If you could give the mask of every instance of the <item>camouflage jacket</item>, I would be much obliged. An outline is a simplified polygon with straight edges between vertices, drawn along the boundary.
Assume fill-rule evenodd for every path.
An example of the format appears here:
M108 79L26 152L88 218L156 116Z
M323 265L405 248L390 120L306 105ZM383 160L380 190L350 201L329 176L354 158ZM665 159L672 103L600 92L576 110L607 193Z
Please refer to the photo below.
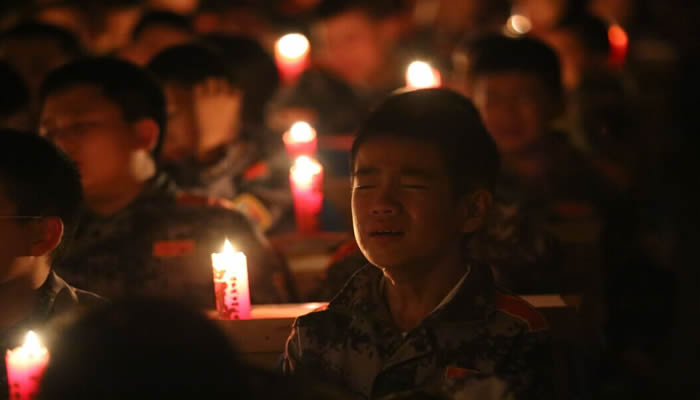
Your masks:
M88 307L98 305L105 302L104 299L92 293L77 289L68 284L54 272L52 271L43 285L38 289L39 295L39 300L33 313L26 319L12 328L5 331L0 331L0 353L4 356L7 350L20 346L24 340L24 335L30 330L40 331L43 326L54 317L70 312L81 307ZM4 359L0 364L0 400L8 399L9 389L7 385L7 377Z
M58 267L59 272L74 284L110 298L129 296L152 296L173 298L197 307L213 309L215 304L214 298L211 253L220 252L226 238L247 256L252 303L278 303L290 301L291 293L290 276L284 260L272 251L265 239L254 227L244 215L227 207L226 201L181 193L165 175L161 174L151 180L140 196L124 209L111 216L103 217L86 212L77 233L75 241Z
M460 398L472 390L472 385L496 385L504 398L550 399L552 350L549 344L548 326L543 317L525 301L496 289L488 267L474 268L452 299L425 319L421 325L412 331L402 333L395 326L381 292L383 275L378 268L368 266L357 272L337 297L325 309L297 318L287 343L282 365L285 374L311 375L325 381L334 383L360 398L382 398L408 392L420 392L437 394L447 398Z
M267 232L282 229L285 222L291 221L292 211L292 197L289 185L289 173L290 163L284 151L267 152L264 145L254 141L249 141L244 145L238 144L227 147L223 155L214 163L205 165L190 161L168 168L168 173L179 187L194 194L230 200L235 208L249 218L260 229Z

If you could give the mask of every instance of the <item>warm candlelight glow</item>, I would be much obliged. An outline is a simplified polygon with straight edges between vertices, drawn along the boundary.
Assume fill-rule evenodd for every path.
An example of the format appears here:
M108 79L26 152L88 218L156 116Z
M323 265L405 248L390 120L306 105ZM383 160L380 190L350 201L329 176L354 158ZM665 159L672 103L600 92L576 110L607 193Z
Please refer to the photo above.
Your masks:
M250 297L248 277L247 262L245 254L236 250L227 238L220 253L212 253L212 262L214 274L214 280L217 309L221 317L227 319L248 319L250 316Z
M29 331L25 337L25 341L24 345L14 350L8 350L8 360L21 364L25 364L44 357L48 357L48 350L40 344L38 337L33 331Z
M313 155L317 149L317 138L316 131L312 128L310 124L304 121L298 121L291 126L291 128L284 133L282 138L290 158L293 159L296 157L303 155Z
M628 38L627 34L623 28L619 25L616 24L609 27L608 34L609 40L612 45L616 47L626 47L628 44Z
M299 187L310 187L314 177L322 172L322 166L315 160L308 156L298 156L290 170L292 179Z
M42 375L48 363L49 357L48 350L42 346L37 336L33 331L29 331L25 338L25 343L20 347L7 351L6 356L7 375L10 386L10 398L24 400L34 399L38 392L39 384Z
M310 44L307 38L303 35L299 33L291 33L283 36L276 42L276 52L285 59L290 61L297 60L307 55L310 49Z
M529 18L522 15L515 14L511 16L508 20L506 24L505 31L506 35L513 36L518 36L526 34L532 29L532 24Z
M312 127L308 123L304 121L300 121L293 124L290 130L290 139L295 142L309 142L316 138L316 134Z
M294 205L297 228L299 232L304 234L317 232L319 228L319 215L322 209L323 197L323 168L319 162L309 156L303 155L296 158L294 164L290 170L290 183L294 200Z
M414 89L438 87L441 85L441 79L439 71L431 67L431 65L422 61L414 61L408 67L406 75L406 86Z
M624 65L629 46L629 38L625 30L619 24L612 24L608 30L608 37L610 45L610 50L609 61L611 66L620 68Z

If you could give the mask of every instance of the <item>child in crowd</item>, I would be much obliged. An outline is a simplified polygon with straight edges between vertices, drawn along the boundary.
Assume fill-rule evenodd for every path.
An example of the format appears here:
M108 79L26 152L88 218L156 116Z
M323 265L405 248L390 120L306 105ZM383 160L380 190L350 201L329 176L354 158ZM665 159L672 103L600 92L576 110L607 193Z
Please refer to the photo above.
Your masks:
M209 195L229 199L262 229L268 232L278 227L285 217L289 217L292 203L288 179L289 163L280 145L275 153L266 146L266 134L246 124L243 116L246 94L240 89L244 76L235 76L218 52L204 45L190 44L170 48L156 56L148 66L159 78L164 86L169 108L169 123L161 161L179 185L186 189L200 192Z
M144 294L177 298L196 306L214 308L211 253L219 252L226 238L247 255L253 303L276 303L290 301L292 291L286 264L273 253L266 241L245 216L227 207L228 203L213 198L186 194L180 191L166 175L158 170L153 159L158 157L162 135L166 128L165 97L160 87L147 71L126 62L108 58L93 58L67 65L53 72L42 85L42 106L40 132L68 153L80 169L86 205L76 243L59 268L76 283L112 297Z
M28 330L39 330L52 318L80 307L94 305L104 301L96 295L74 288L55 273L54 267L70 247L79 217L82 197L79 173L66 154L59 150L50 142L32 133L2 129L0 135L0 301L2 307L0 314L0 351L3 355L7 350L21 345ZM7 398L8 391L5 363L0 361L0 399Z

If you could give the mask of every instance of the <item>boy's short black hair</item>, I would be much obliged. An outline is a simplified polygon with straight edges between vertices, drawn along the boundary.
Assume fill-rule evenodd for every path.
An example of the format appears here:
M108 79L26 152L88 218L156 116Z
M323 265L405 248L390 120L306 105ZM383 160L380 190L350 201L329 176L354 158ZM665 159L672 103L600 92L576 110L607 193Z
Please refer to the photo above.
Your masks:
M27 84L19 73L9 64L0 60L0 90L2 93L0 96L0 118L4 118L9 117L16 113L28 108L30 101L30 93Z
M594 54L602 55L604 57L608 55L610 51L610 43L608 35L608 24L602 19L589 13L579 13L566 18L558 25L558 29L571 31L580 41L586 50Z
M557 103L563 101L563 89L561 79L560 63L557 55L553 49L540 40L528 37L512 38L497 34L491 34L477 39L468 46L469 67L468 74L471 81L481 76L496 73L519 72L528 74L537 78Z
M4 129L0 129L0 184L5 194L17 207L17 215L30 216L58 217L64 222L64 232L62 242L52 255L54 260L60 257L72 240L79 219L83 195L79 172L68 156L48 140L33 133Z
M191 43L171 47L160 52L151 60L147 66L161 82L173 83L188 86L193 86L210 78L218 78L227 80L234 88L239 86L226 62L223 57L216 49L206 45L197 43Z
M119 107L126 121L133 122L142 119L153 119L159 127L159 140L152 154L157 157L161 148L166 130L166 124L167 118L165 97L162 89L154 77L145 69L125 61L110 57L95 57L80 60L63 66L50 73L43 83L40 90L40 101L42 105L46 98L54 93L80 85L92 85L98 88L104 96Z
M186 16L172 12L164 11L151 11L143 16L133 29L132 32L132 39L137 39L147 28L154 26L166 26L170 28L191 34L195 34L191 19Z
M79 58L85 54L84 50L77 36L72 32L64 28L49 24L37 22L23 22L1 33L0 34L0 44L9 40L20 40L33 39L55 41L63 52L71 59L75 59Z
M258 41L243 35L211 34L203 37L202 39L219 50L233 75L234 79L244 94L243 111L244 121L259 125L263 123L266 105L280 88L280 79L279 72L273 58Z
M361 11L373 18L379 19L393 15L398 13L404 9L403 1L397 0L326 0L321 2L314 10L313 14L315 19L319 21L326 20L351 11Z
M365 142L378 137L392 137L419 141L435 145L441 153L457 196L465 195L478 188L492 190L494 182L499 173L500 161L497 148L485 127L477 110L470 100L448 89L435 88L410 91L394 94L370 114L359 130L351 151L352 171L358 150Z

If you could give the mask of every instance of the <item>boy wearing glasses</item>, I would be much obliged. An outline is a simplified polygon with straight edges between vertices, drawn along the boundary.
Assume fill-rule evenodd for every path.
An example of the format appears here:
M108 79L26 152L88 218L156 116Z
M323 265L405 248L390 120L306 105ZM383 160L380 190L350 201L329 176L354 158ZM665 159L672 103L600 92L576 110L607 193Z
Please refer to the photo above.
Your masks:
M82 198L82 193L78 171L66 155L47 141L33 134L9 130L0 130L0 346L0 353L19 344L28 330L39 328L53 316L81 306L102 302L99 296L74 288L68 284L53 271L52 266L62 255L72 239L79 214ZM4 362L0 362L0 394L8 393L5 380Z

